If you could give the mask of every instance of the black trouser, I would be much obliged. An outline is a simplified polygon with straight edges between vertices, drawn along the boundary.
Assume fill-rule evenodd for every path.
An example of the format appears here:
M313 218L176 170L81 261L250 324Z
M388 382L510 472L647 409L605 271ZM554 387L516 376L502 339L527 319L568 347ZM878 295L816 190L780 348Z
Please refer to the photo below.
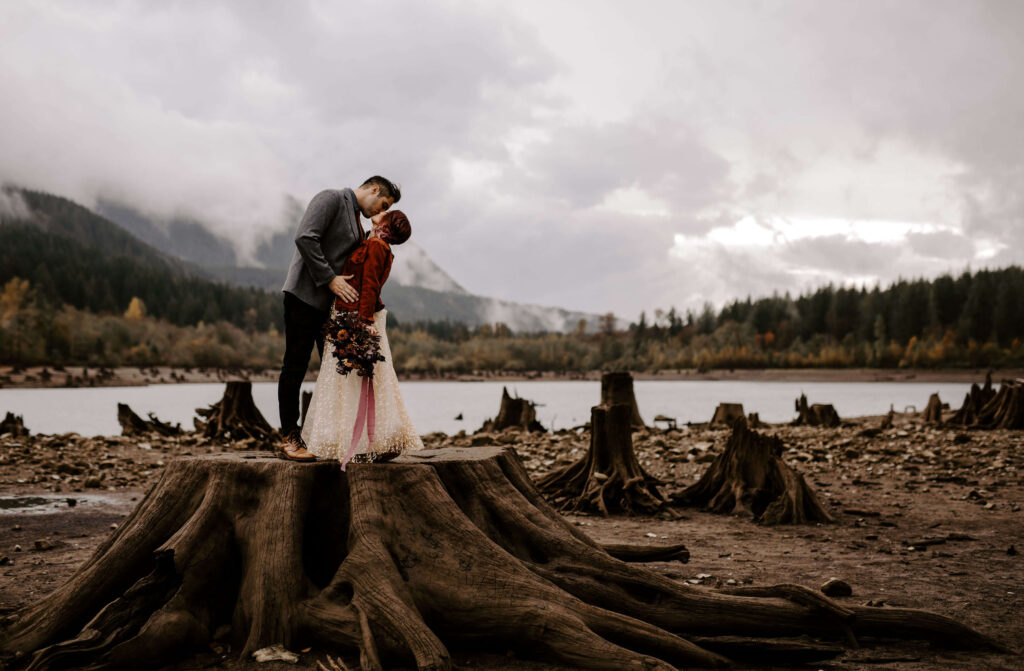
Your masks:
M286 434L298 427L300 388L306 374L314 343L322 359L324 343L322 328L330 313L320 310L306 303L288 292L284 292L284 307L286 348L282 364L278 389L279 410L282 434Z

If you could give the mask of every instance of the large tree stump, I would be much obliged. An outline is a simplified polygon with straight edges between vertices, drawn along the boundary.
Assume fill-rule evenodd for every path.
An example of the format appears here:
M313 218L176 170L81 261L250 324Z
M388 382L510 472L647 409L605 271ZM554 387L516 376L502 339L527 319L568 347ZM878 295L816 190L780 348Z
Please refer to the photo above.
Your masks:
M783 442L776 436L766 436L751 430L742 422L736 422L724 452L715 458L699 481L673 498L682 505L701 505L712 512L726 514L749 514L757 521L766 524L792 524L833 521L801 474L793 470L782 458Z
M841 423L840 417L832 404L817 404L809 405L805 395L802 393L795 403L795 408L799 416L791 424L795 426L801 425L816 426L822 426L831 428L838 427Z
M711 426L720 426L731 427L738 420L745 420L743 405L739 403L728 403L722 402L717 406L710 423Z
M923 415L925 422L932 423L942 423L942 415L943 405L938 393L934 393L930 395L928 403Z
M15 436L28 436L29 432L24 425L24 421L22 416L15 415L8 411L2 421L0 421L0 435L9 433Z
M600 405L609 406L617 404L624 404L629 405L631 409L630 424L635 427L641 427L645 426L639 411L635 396L632 373L624 371L603 372L601 378L601 390Z
M250 438L262 443L272 442L278 434L269 424L256 406L252 396L252 383L248 381L228 381L223 398L208 408L203 409L197 408L195 412L206 420L195 419L196 429L202 432L205 437L217 440L242 440Z
M122 428L122 435L126 436L137 435L147 435L151 433L157 433L164 436L175 436L183 433L180 424L173 425L160 421L153 413L149 413L149 421L145 420L138 416L127 404L117 403L117 419Z
M657 485L662 484L658 479L648 474L638 462L633 449L630 420L633 409L627 404L592 407L590 446L584 458L548 474L537 482L538 489L562 510L598 512L606 516L612 513L640 514L656 512L664 507L666 500L658 490Z
M972 426L984 429L1024 429L1024 379L1007 380L1002 381L998 391L991 400L978 410L976 419Z
M960 408L950 419L948 423L967 427L977 423L979 412L997 395L992 385L991 372L986 374L984 387L979 387L977 383L973 383Z
M842 606L809 589L791 585L758 588L748 595L717 592L676 582L652 571L616 559L562 518L537 492L513 449L506 447L448 448L401 456L388 464L352 464L345 474L334 462L292 463L261 454L218 454L175 460L134 512L65 585L11 617L0 634L0 651L32 653L31 669L129 669L155 667L208 647L212 633L229 625L227 637L243 655L272 644L358 650L363 670L379 670L392 659L425 670L445 671L452 667L450 647L472 644L519 651L587 669L667 671L677 666L723 667L733 658L755 657L765 664L833 658L841 648L784 640L805 635L850 640L854 636L920 638L946 645L1002 649L996 642L949 618L913 609Z
M536 420L535 404L528 400L509 395L507 388L503 387L501 403L497 417L485 421L480 431L501 431L507 428L518 427L528 431L543 432L547 430Z

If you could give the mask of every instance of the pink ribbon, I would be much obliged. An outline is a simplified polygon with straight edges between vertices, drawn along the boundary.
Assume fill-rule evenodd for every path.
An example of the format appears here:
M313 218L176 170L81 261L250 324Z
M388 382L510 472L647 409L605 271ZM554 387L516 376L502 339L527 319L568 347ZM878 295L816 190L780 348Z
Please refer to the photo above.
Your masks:
M368 438L368 450L374 441L375 427L375 401L373 384L371 379L363 376L361 387L359 403L356 416L351 443L346 455L341 465L341 470L345 471L347 465L353 456L359 442L364 424L365 424Z

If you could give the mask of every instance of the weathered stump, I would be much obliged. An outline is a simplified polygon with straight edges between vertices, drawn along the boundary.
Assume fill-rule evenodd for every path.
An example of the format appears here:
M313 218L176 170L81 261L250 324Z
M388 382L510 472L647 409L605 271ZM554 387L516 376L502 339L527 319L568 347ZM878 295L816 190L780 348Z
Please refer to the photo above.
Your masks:
M202 432L205 437L217 440L241 440L251 438L264 443L273 441L278 434L269 424L256 406L252 396L252 383L248 381L228 381L223 398L208 408L196 409L196 413L205 418L205 422L195 418L196 429Z
M674 665L720 667L751 654L765 664L830 658L842 651L836 646L785 640L806 635L849 640L856 635L924 639L947 645L1001 649L997 643L951 619L924 611L840 605L809 589L791 585L759 588L751 595L717 592L680 583L615 558L558 515L537 492L512 448L489 447L424 450L386 464L352 464L344 474L333 461L303 464L276 459L267 454L219 454L175 460L130 517L62 587L11 617L0 634L0 651L32 653L30 669L155 667L207 648L219 628L243 655L272 644L358 651L363 670L379 670L394 660L426 671L451 669L450 647L471 644L514 650L586 669L669 671Z
M1024 379L1007 380L1002 381L999 388L994 397L978 410L976 421L971 425L983 429L1024 429Z
M632 373L624 371L604 372L601 377L601 388L600 405L605 406L620 404L625 404L631 407L630 424L635 427L643 427L644 423L639 411L635 396Z
M507 388L503 387L501 403L498 414L495 418L485 421L480 431L501 431L507 428L518 427L528 431L543 432L547 430L536 420L535 404L528 400L509 395Z
M809 406L805 395L802 393L795 403L795 408L799 416L791 424L795 426L801 425L830 427L831 428L838 427L841 423L840 417L832 404L814 404Z
M174 436L184 433L179 423L174 425L160 421L153 413L149 413L149 421L145 420L138 416L127 404L117 403L117 419L122 428L122 435L126 436L137 435L146 435L150 433L157 433L164 436Z
M9 433L15 436L28 436L29 432L24 425L24 421L22 416L15 415L8 411L2 421L0 421L0 434L5 434Z
M807 484L802 475L793 470L782 458L783 444L779 437L763 435L749 429L741 421L734 425L724 452L715 458L699 481L674 497L678 503L705 507L712 512L726 514L749 514L757 521L766 524L797 524L811 522L833 522L832 518L819 502L814 492Z
M574 463L554 471L538 480L537 487L551 501L562 510L596 512L606 516L612 513L640 514L651 513L663 509L666 500L656 487L662 482L646 472L636 459L632 441L630 420L633 409L627 404L592 407L590 445L586 455Z
M737 420L745 420L745 415L743 405L739 403L719 403L710 422L710 426L719 426L732 427Z
M925 422L934 423L942 423L942 417L943 405L938 393L934 393L930 395L928 403L923 415Z
M948 423L967 427L977 423L980 411L997 395L992 385L991 372L986 375L984 386L980 387L975 383L973 383L959 410L949 419Z

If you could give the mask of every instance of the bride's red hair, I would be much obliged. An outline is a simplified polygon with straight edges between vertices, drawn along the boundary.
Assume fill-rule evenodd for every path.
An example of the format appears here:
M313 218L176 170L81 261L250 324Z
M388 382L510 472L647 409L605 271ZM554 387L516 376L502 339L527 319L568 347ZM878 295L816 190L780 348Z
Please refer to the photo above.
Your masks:
M381 221L381 227L387 230L387 240L390 245L399 245L407 241L411 235L411 225L408 219L404 213L398 210L393 210L385 213Z

